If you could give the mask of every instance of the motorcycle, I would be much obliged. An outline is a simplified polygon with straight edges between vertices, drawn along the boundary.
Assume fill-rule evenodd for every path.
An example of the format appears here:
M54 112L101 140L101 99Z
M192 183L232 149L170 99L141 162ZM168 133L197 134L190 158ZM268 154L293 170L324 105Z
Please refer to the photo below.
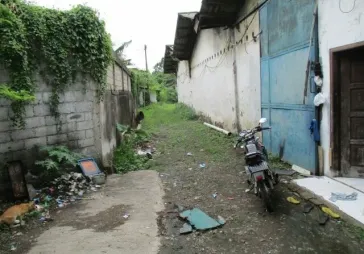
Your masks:
M269 213L273 211L271 198L271 194L274 187L278 182L278 175L273 172L270 168L268 162L268 154L263 144L259 141L259 137L254 136L256 133L271 129L271 127L261 127L267 120L266 118L261 118L258 126L250 130L244 130L239 134L239 138L235 146L236 149L241 143L243 145L240 147L244 149L245 159L245 170L248 177L247 181L250 187L249 191L254 190L255 195L263 199L265 205Z

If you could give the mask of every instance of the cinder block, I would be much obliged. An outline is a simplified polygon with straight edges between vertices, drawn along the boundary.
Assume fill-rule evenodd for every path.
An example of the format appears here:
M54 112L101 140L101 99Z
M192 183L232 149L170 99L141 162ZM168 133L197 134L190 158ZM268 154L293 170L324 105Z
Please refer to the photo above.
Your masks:
M19 130L13 131L11 133L11 137L13 141L15 141L27 139L34 138L35 136L35 130L33 129L27 129L23 130Z
M56 125L52 125L54 126L47 126L39 127L34 129L35 135L35 137L45 137L50 135L54 135L57 134L57 130Z
M76 102L75 104L76 112L91 112L93 109L93 103L91 102Z
M93 129L89 129L91 130L86 130L86 136L85 134L86 138L94 138L94 133Z
M2 98L0 98L0 106L10 106L10 101L6 99Z
M42 104L34 106L34 116L49 116L51 115L50 108L48 105L44 104Z
M67 117L67 122L76 122L83 121L85 120L85 116L84 113L74 113L72 114L68 114Z
M64 97L64 101L67 102L77 102L82 101L84 100L84 96L86 96L81 92L83 91L67 91L66 93L65 91Z
M49 136L47 138L47 145L51 145L60 144L66 142L67 142L68 139L66 134L61 134L57 135Z
M9 114L9 108L5 106L6 107L0 107L0 121L7 120L8 120Z
M67 114L76 112L75 104L73 103L63 103L59 105L58 108L59 113L63 114ZM77 112L79 112L78 110Z
M79 140L78 142L78 146L81 148L92 146L94 145L94 139L92 138L90 138L88 139Z
M85 121L81 122L77 122L77 130L85 130L93 128L93 121Z
M34 117L34 105L26 105L25 108L25 117L28 118ZM10 118L14 117L14 113L10 107L9 105L9 110L8 114L9 118L7 119L12 119Z
M77 131L68 133L68 140L71 141L85 139L86 135L86 133L83 129L82 131Z
M42 126L45 126L45 118L43 117L33 117L31 118L27 118L25 122L26 122L26 127L27 129L34 128Z
M50 125L56 125L57 123L56 118L53 116L46 116L45 119L45 125L49 126Z
M93 113L89 112L85 113L84 112L84 117L85 115L84 120L87 121L94 119L93 118Z
M50 101L50 100L52 93L50 92L43 92L42 97L43 103L49 103Z
M57 125L57 130L58 132L56 133L62 134L76 131L77 129L77 122L72 122L70 123L63 123L59 125Z
M25 147L26 149L30 149L34 147L35 146L43 146L47 144L47 138L45 137L37 137L39 138L26 139L25 142Z
M3 153L17 151L25 149L25 143L22 139L21 141L11 142L5 143L0 145L0 153Z
M0 135L0 143L5 143L11 141L10 133L6 132L1 132ZM1 144L0 144L1 147L3 145Z
M42 95L43 97L43 93L42 92L38 92L36 93L35 94L35 100L30 103L32 105L42 104L43 100Z

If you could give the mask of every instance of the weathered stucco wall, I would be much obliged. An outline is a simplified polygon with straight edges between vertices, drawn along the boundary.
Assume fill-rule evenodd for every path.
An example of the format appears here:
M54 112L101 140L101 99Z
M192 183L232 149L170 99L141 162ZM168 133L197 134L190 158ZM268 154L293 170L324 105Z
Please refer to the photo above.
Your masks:
M323 107L322 113L321 130L321 141L324 152L324 173L329 176L333 176L335 172L331 172L330 167L329 155L330 151L330 67L330 58L329 51L333 48L359 42L364 41L364 1L343 1L319 0L318 10L319 36L319 44L320 60L322 65L323 77L323 86L322 91L327 100ZM344 12L352 10L349 14ZM341 2L341 11L340 9L339 2Z
M204 29L199 32L193 55L191 62L191 77L189 76L188 65L188 61L182 61L178 63L177 83L178 97L179 101L191 106L197 111L210 118L212 122L225 128L232 131L236 131L239 122L242 129L251 128L258 122L261 114L260 97L260 58L259 35L254 42L252 35L253 31L255 35L259 34L259 15L257 14L249 17L239 25L239 29L226 29L222 28ZM234 63L236 63L236 77L234 77ZM231 46L238 42L235 46Z
M60 98L61 102L59 106L60 118L58 122L51 114L48 104L52 89L48 86L39 78L37 79L38 87L36 94L36 100L31 104L26 107L26 125L24 129L18 129L13 127L10 118L12 114L8 101L0 98L0 161L3 162L17 160L21 160L28 169L32 167L34 162L37 158L37 153L36 146L46 146L60 144L66 145L81 152L87 156L92 156L102 161L102 166L106 167L110 166L109 160L113 149L117 142L116 127L116 121L130 124L132 119L131 113L132 105L124 106L124 101L131 101L130 84L130 77L124 70L115 64L115 77L113 74L113 66L109 67L108 84L108 89L103 102L99 103L96 97L95 87L91 82L87 82L84 86L80 81L70 87ZM7 77L6 72L3 68L0 72L0 82L7 82ZM122 74L123 72L125 83L122 82ZM126 89L123 94L123 84ZM123 99L127 93L127 99ZM124 111L130 111L125 114Z

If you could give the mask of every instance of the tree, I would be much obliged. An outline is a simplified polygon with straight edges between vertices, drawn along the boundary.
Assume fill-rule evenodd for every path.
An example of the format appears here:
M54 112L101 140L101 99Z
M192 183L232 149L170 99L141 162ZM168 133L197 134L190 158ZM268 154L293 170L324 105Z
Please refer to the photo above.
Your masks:
M127 59L125 53L124 55L124 51L132 42L132 40L122 43L122 45L115 50L115 51L118 56L126 66L132 65L131 59Z
M154 67L154 73L161 72L165 71L164 70L164 57L162 57L160 61L160 62L157 63Z

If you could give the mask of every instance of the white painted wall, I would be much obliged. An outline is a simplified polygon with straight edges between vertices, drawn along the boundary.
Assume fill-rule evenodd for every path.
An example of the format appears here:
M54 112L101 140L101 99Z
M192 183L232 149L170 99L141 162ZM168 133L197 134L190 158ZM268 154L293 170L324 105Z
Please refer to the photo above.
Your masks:
M327 99L327 101L323 107L323 113L321 125L321 134L322 146L324 150L324 174L330 176L334 176L332 171L330 171L329 153L330 151L330 67L329 50L333 48L362 41L364 41L364 1L346 0L337 1L329 0L319 0L318 10L319 34L319 48L324 79L323 88L323 92ZM353 9L350 13L342 13L350 10ZM341 3L341 11L339 4Z
M157 92L155 91L150 91L150 99L151 103L157 103Z
M260 58L259 37L256 42L252 41L252 30L255 34L259 34L259 15L257 14L251 24L252 16L240 25L240 33L237 29L231 30L225 30L222 28L206 29L199 32L191 64L191 79L189 76L187 60L179 62L177 78L177 83L178 97L179 101L191 106L197 111L210 118L216 124L221 125L226 129L232 131L236 131L237 124L236 111L236 93L238 94L239 116L239 121L242 128L251 128L257 123L261 115L260 102ZM237 88L234 84L234 63L235 59L237 68ZM234 48L228 48L243 37L243 41ZM251 25L245 34L246 26L249 22ZM248 34L248 40L244 37Z

